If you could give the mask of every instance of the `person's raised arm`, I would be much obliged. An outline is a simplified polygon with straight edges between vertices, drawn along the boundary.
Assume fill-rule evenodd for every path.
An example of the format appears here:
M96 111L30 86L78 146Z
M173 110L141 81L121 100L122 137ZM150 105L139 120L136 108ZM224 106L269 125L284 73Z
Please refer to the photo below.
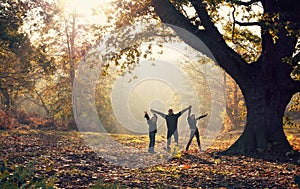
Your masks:
M191 114L191 106L189 106L188 111L188 118L190 118Z
M164 118L166 117L166 114L163 113L155 110L153 109L150 110L152 111L150 112L155 113L159 115Z
M196 119L198 120L207 116L209 114L207 113L205 114L200 116Z
M144 115L145 113L144 118L146 118L146 120L149 120L150 118L147 112L148 111L144 111Z
M192 106L191 105L189 106L181 111L180 110L180 114L182 114L186 111L190 109Z

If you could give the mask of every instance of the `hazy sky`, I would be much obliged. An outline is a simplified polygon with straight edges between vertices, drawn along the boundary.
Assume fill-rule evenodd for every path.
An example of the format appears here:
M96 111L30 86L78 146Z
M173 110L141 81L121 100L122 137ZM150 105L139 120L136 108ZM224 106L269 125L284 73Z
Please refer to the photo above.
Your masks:
M129 82L133 75L127 75L119 78L113 86L112 95L112 102L114 113L119 121L121 123L128 129L133 131L142 133L147 132L145 121L143 117L144 111L148 111L150 113L151 108L155 109L164 113L167 113L168 108L173 108L175 112L177 112L191 104L195 106L195 111L197 111L199 106L198 97L192 82L191 82L186 74L174 63L173 64L170 58L168 61L164 60L156 60L154 66L149 62L146 61L141 63L141 65L134 70L133 74L138 77L130 82ZM165 121L159 118L159 125ZM186 96L190 97L188 100Z

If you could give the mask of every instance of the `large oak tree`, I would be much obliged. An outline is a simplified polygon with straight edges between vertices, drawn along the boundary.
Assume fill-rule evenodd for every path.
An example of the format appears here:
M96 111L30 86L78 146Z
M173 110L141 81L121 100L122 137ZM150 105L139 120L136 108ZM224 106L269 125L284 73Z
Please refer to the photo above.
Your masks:
M297 1L293 0L286 1L282 0L273 1L261 0L241 1L233 0L226 1L236 8L242 6L250 12L254 3L263 7L263 13L257 22L245 22L234 20L234 24L242 26L256 25L260 27L261 47L261 52L257 59L251 62L247 62L241 55L230 47L212 20L207 9L223 1L205 2L201 0L195 1L189 1L190 5L196 10L196 16L200 19L201 28L194 23L168 0L153 0L152 3L156 12L164 23L171 24L182 28L195 35L208 46L217 62L237 83L240 87L244 96L247 109L247 123L244 131L240 138L226 151L229 153L246 153L255 150L263 151L270 150L283 153L292 149L287 140L283 130L282 119L285 109L291 98L295 93L300 91L300 82L295 80L291 76L293 71L297 76L296 69L299 69L299 54L297 54L297 42L299 37L300 19L297 6Z
M210 49L212 55L205 54L210 57L234 79L242 91L247 109L247 122L244 131L240 137L226 152L231 153L245 153L257 151L267 151L285 153L292 149L284 133L282 121L285 110L293 95L300 91L299 72L300 68L299 63L299 39L300 17L298 13L300 9L297 0L250 0L246 1L234 0L154 0L150 1L141 1L133 3L129 1L119 1L118 5L131 11L120 11L118 25L135 23L135 17L140 17L151 14L153 19L158 17L163 23L167 24L187 43L198 50L195 41L190 41L181 35L182 29L197 37ZM219 11L227 10L230 14L223 16ZM256 35L249 27L255 27Z

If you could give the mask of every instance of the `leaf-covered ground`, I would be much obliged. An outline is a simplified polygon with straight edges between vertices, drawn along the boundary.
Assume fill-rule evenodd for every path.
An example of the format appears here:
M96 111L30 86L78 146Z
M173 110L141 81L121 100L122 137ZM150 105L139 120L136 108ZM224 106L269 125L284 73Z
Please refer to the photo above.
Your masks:
M193 141L191 149L188 153L180 151L169 152L160 152L153 154L147 154L148 136L113 135L112 137L124 145L138 150L139 156L128 159L147 163L156 160L155 164L138 168L130 168L109 162L101 156L103 149L93 149L92 139L88 145L84 137L93 138L98 136L91 133L84 136L77 132L23 129L25 130L12 130L0 131L0 166L1 172L0 181L0 188L39 188L129 188L214 188L218 187L227 188L298 188L294 180L295 175L300 174L298 157L267 157L263 155L256 155L256 157L236 156L225 156L217 155L215 151L226 148L232 141L228 140L236 137L231 135L224 136L217 140L212 149L208 149L205 153L200 153L195 150L195 141ZM121 149L111 149L111 153L119 150L119 154L129 157L136 153L123 148ZM298 137L297 132L287 134L297 145ZM156 145L165 144L165 138L158 136Z

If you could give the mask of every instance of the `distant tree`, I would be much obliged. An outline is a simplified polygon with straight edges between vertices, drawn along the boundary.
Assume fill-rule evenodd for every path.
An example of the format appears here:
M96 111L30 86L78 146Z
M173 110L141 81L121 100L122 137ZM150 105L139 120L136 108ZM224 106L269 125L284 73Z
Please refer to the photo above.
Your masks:
M200 100L205 99L201 104L205 107L209 107L210 103L207 99L210 99L212 95L210 92L216 92L221 94L222 99L214 99L213 98L214 102L224 103L223 99L225 99L225 103L226 104L220 104L220 106L225 105L225 109L222 113L223 123L223 131L229 131L238 129L245 125L246 113L246 108L244 104L244 100L241 92L238 86L230 76L224 72L222 77L214 75L213 74L203 73L204 70L201 69L201 65L209 63L213 63L207 58L202 58L198 62L194 63L188 62L183 64L182 68L189 74L189 77L194 84L200 95L201 93ZM215 90L210 91L207 80L211 79L210 84L212 86L214 86ZM223 83L219 81L224 80ZM207 119L203 121L208 121Z
M294 95L289 105L288 105L286 113L283 119L284 126L286 126L292 128L299 128L300 126L300 93L298 93Z
M39 4L32 9L29 15L28 22L32 38L35 44L41 44L47 46L47 53L55 58L55 65L57 69L55 73L50 77L46 77L42 79L38 88L31 94L31 98L36 104L45 109L48 116L63 120L65 124L72 124L74 127L74 121L72 111L72 89L77 67L80 61L92 45L97 40L99 36L94 37L95 33L90 24L86 23L78 11L74 9L70 12L66 12L63 5L59 6L56 2L45 4Z
M230 131L240 129L242 125L243 126L245 125L246 113L246 109L243 96L238 86L230 76L228 76L224 71L224 83L225 85L223 90L224 92L224 97L226 100L226 106L225 113L223 119L224 119L223 124L225 132L226 131Z
M9 1L0 3L0 55L1 64L0 67L0 89L3 105L8 108L15 105L18 99L22 94L31 92L34 89L35 85L40 78L51 73L55 70L55 66L53 66L53 58L48 56L45 51L46 46L34 46L25 32L21 31L24 24L24 20L26 17L29 6L26 2L18 1Z

